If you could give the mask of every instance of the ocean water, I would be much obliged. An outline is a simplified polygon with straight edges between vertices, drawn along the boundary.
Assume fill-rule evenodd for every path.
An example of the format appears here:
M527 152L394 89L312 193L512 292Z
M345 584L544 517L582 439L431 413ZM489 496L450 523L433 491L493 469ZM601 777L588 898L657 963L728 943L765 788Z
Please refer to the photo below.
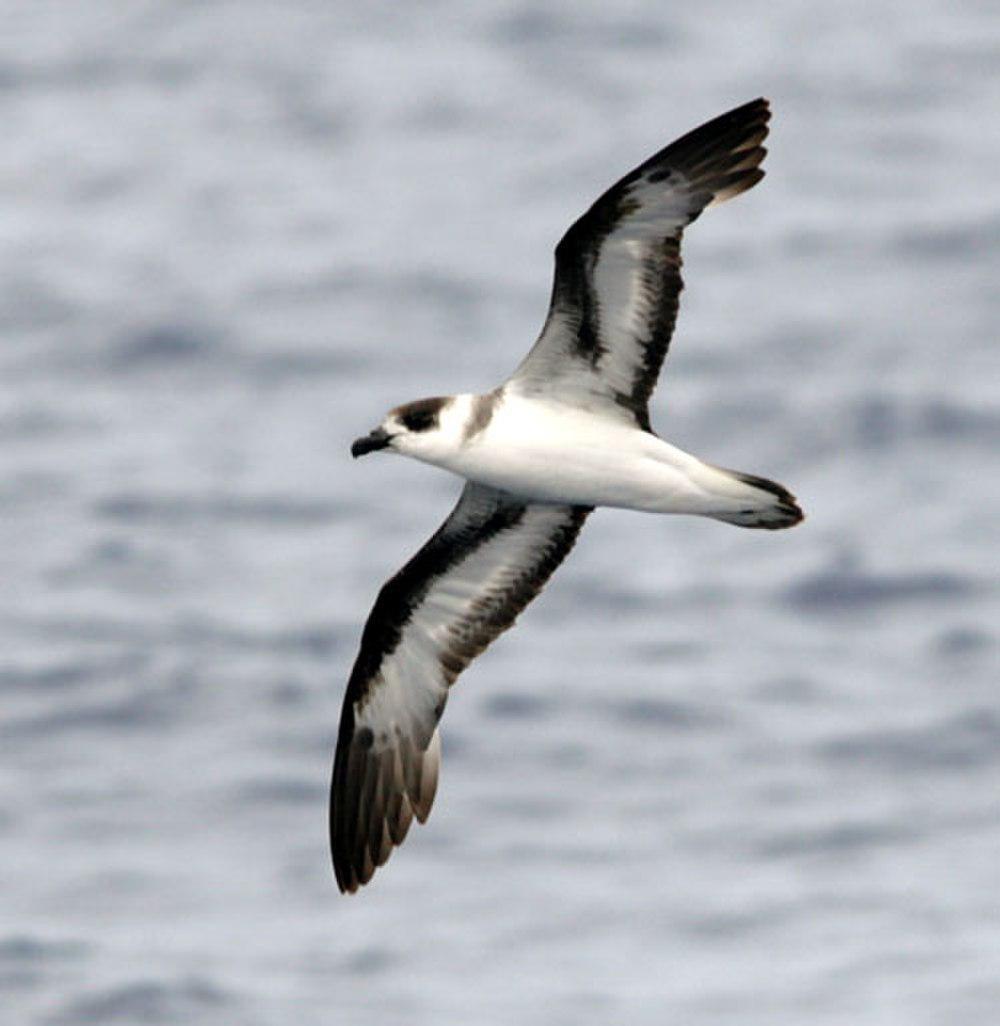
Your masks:
M629 1024L945 1024L994 1022L1000 1003L1000 472L1000 177L1000 18L977 0L811 4L511 3L147 3L0 3L0 524L0 1021L47 1026L330 1023ZM688 289L652 417L661 434L714 462L779 479L799 496L810 518L793 532L755 533L708 521L598 511L543 597L455 686L443 725L444 765L435 809L367 888L349 899L336 892L326 850L326 789L343 688L374 593L449 511L459 483L432 469L389 458L352 463L347 446L395 403L428 394L487 389L509 372L534 338L547 307L553 243L602 188L685 129L761 93L774 105L767 178L759 188L698 221L684 244Z

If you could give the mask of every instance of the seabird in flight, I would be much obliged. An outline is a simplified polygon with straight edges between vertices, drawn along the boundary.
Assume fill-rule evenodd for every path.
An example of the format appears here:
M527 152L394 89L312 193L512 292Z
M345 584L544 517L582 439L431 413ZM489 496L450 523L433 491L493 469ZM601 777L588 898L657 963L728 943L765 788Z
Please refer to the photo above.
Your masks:
M672 335L682 283L680 247L683 231L704 209L743 193L761 180L769 111L767 100L757 99L710 121L668 145L612 186L570 227L556 248L552 301L539 339L509 379L490 392L417 400L391 410L378 427L351 445L355 457L378 450L397 452L453 472L467 481L456 507L429 541L381 590L365 627L344 700L334 763L330 809L331 850L337 883L347 893L366 883L403 840L414 817L424 822L434 799L440 760L439 724L450 686L473 658L513 623L571 549L586 518L595 506L699 515L744 527L782 530L799 522L803 515L792 494L774 481L713 466L663 441L651 429L648 404Z

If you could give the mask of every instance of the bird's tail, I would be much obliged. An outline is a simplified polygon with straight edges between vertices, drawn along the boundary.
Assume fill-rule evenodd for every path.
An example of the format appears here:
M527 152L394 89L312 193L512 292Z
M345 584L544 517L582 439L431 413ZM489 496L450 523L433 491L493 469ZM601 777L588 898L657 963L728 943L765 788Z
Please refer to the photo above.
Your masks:
M804 515L795 498L784 486L768 479L722 468L713 468L720 475L712 481L713 508L705 514L717 520L743 527L773 530L788 528L802 521Z

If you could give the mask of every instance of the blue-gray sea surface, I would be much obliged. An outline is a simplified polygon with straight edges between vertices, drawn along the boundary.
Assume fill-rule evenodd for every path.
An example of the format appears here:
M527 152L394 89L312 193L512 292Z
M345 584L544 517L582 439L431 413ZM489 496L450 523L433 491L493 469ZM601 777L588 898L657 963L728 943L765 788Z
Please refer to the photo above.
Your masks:
M264 3L7 3L0 4L0 524L0 1021L17 1026L331 1023L802 1026L1000 1022L1000 517L1000 175L1000 19L994 5L968 0L735 3ZM700 520L599 511L542 598L455 686L443 725L444 763L435 810L368 888L348 900L335 891L326 850L326 788L343 687L375 591L445 516L460 485L442 472L386 457L352 464L347 445L400 400L492 387L533 341L548 304L552 244L604 186L685 129L762 93L775 110L765 183L694 225L685 247L687 292L653 416L660 433L710 461L779 479L799 496L810 518L793 532L760 533Z

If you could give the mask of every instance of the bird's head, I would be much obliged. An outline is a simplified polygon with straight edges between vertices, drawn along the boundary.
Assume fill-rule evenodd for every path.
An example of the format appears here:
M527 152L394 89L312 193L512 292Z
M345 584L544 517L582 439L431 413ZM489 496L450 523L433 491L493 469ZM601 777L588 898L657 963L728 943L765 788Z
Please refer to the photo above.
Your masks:
M351 447L351 455L356 458L379 449L387 449L416 458L433 462L436 457L454 449L461 436L462 414L452 397L432 397L411 402L392 409L377 427L367 435L355 440Z

